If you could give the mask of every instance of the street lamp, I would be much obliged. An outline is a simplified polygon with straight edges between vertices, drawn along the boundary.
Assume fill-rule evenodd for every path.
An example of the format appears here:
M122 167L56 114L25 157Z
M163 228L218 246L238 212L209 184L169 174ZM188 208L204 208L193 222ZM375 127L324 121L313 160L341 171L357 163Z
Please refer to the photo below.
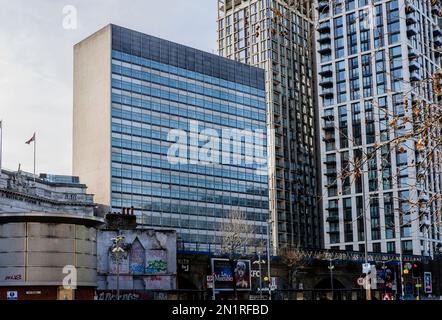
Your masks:
M117 237L112 239L115 245L113 249L112 248L112 253L115 255L117 264L117 300L120 300L120 255L126 252L124 250L121 246L121 245L124 241L125 237L123 235L119 234Z
M270 253L271 245L270 247L271 237L271 229L273 221L270 218L267 222L267 259L268 263L267 266L268 270L269 286L269 300L271 300L271 296L272 298L270 283L271 285L271 258Z
M335 267L332 263L333 260L330 256L329 263L330 261L328 268L330 270L331 284L332 296L332 300L334 300L334 286L333 275L333 271L335 268Z
M261 253L259 250L257 253L258 257L258 261L254 261L253 264L258 264L259 266L259 285L260 297L262 301L262 299L262 280L262 271L261 264L265 264L266 262L265 260L261 260Z
M364 241L364 246L365 266L366 269L369 264L368 259L368 236L367 231L368 233L367 222L366 202L365 195L366 197L365 188L365 179L364 172L361 168L361 173L362 195L363 215L363 219ZM366 274L365 282L366 290L366 300L371 300L371 281L369 277L369 273L367 271Z

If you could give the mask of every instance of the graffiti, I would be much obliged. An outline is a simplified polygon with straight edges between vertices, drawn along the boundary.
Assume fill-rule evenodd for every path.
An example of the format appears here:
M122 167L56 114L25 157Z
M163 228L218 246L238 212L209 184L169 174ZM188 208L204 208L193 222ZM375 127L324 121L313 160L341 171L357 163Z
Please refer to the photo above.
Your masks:
M5 281L18 281L22 280L22 275L18 274L19 275L15 275L7 276L5 277Z
M97 299L97 300L108 301L113 300L117 300L117 295L109 292L102 292L98 294ZM126 293L124 294L120 294L120 296L119 300L140 300L140 295L135 293Z
M173 280L172 277L168 276L149 276L144 279L146 290L171 290L172 288L172 284Z
M145 250L138 238L136 238L131 247L130 254L130 273L135 274L141 274L145 273Z
M167 272L167 252L164 250L147 250L146 255L146 273L152 274L165 273Z
M156 261L150 261L147 266L146 269L146 273L163 273L167 271L167 262L159 260L154 260Z

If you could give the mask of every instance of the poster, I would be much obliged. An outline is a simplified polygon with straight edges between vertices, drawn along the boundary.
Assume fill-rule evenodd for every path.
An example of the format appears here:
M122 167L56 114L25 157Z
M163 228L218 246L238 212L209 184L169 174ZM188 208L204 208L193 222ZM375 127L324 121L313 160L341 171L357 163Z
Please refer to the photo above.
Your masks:
M233 291L234 278L233 273L234 272L236 281L235 285L237 291L251 291L251 285L250 260L237 260L234 262L233 271L231 263L228 259L212 259L212 271L215 276L215 289L222 291Z

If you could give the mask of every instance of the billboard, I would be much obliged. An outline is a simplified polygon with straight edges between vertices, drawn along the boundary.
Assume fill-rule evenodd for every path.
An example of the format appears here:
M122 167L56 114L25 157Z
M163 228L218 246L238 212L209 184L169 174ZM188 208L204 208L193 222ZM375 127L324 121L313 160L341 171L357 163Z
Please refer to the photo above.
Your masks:
M234 277L235 279L235 286L237 291L251 291L251 276L250 267L251 265L250 260L235 260L233 263L233 267L232 269L231 261L227 259L212 259L212 272L215 277L215 290L224 291L234 291ZM234 272L235 278L233 275Z

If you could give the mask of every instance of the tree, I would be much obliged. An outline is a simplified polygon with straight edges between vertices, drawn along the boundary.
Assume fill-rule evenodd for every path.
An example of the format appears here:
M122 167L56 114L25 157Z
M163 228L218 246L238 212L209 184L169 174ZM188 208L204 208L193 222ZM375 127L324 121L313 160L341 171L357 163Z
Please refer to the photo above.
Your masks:
M307 253L303 250L299 248L286 248L280 250L280 256L282 257L284 264L288 266L289 272L289 281L291 288L297 289L298 285L298 271L305 267L308 263L308 257Z
M237 282L235 269L237 258L247 253L249 247L254 244L256 227L248 221L245 213L238 208L236 208L231 210L226 218L220 223L221 239L221 247L222 253L228 256L231 268L233 279L233 288L235 299L237 298L237 291L236 284Z

